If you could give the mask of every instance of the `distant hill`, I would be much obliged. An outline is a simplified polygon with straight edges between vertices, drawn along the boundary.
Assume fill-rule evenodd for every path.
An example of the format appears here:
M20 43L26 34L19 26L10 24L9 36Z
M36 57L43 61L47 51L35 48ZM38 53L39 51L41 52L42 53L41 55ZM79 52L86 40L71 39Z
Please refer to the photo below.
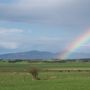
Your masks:
M12 53L4 54L0 55L0 59L59 59L57 57L61 54L59 53L55 53L44 51L30 51L26 52ZM70 57L69 55L69 59L79 59L86 58L90 58L90 53L73 53Z
M24 52L16 53L12 53L4 54L0 55L0 58L3 59L50 59L54 58L55 54L50 52L42 51L27 51L29 52Z

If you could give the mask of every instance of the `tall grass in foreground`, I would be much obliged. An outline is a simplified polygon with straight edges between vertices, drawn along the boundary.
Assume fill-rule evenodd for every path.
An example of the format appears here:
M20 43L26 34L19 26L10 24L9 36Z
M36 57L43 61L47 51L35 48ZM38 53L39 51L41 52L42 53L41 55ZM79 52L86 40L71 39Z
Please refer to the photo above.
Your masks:
M46 90L90 90L90 73L88 72L79 73L73 72L61 72L63 73L57 72L58 73L52 72L46 72L40 73L41 80L37 81L38 80L32 80L31 75L28 73L18 73L14 72L12 73L0 73L0 90L43 90L41 89Z

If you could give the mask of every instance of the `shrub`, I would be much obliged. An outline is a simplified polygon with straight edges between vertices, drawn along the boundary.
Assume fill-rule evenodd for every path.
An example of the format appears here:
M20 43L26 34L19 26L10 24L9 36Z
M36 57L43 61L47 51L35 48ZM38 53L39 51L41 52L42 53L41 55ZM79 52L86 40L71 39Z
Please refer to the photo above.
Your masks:
M30 70L30 74L32 75L32 79L36 80L40 80L39 76L38 78L39 69L35 68L37 67L32 67Z

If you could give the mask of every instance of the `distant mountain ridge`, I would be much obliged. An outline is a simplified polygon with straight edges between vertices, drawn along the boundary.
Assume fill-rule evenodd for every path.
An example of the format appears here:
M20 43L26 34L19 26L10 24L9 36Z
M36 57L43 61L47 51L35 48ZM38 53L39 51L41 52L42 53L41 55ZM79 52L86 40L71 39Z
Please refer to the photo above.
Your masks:
M61 53L54 53L46 51L34 51L36 50L32 51L24 52L12 53L4 54L0 55L0 59L45 59L43 60L48 59L58 59L58 55L59 57ZM86 58L90 58L90 53L73 53L72 55L67 58L72 59L77 59Z
M4 54L0 55L0 58L3 59L50 59L54 58L55 54L50 52L44 51L30 51L26 52L12 53Z

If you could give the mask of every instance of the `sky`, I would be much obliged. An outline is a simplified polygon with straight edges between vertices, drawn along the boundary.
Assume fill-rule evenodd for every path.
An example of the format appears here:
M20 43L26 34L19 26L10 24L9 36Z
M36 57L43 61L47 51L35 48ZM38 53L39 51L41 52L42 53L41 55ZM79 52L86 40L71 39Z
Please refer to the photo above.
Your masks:
M83 34L87 31L87 28L90 28L90 0L0 0L0 54L5 53L16 52L20 52L34 50L46 51L55 52L61 52L65 50L70 44L76 40L76 38ZM81 52L90 53L90 40L87 41L80 47L74 52Z

